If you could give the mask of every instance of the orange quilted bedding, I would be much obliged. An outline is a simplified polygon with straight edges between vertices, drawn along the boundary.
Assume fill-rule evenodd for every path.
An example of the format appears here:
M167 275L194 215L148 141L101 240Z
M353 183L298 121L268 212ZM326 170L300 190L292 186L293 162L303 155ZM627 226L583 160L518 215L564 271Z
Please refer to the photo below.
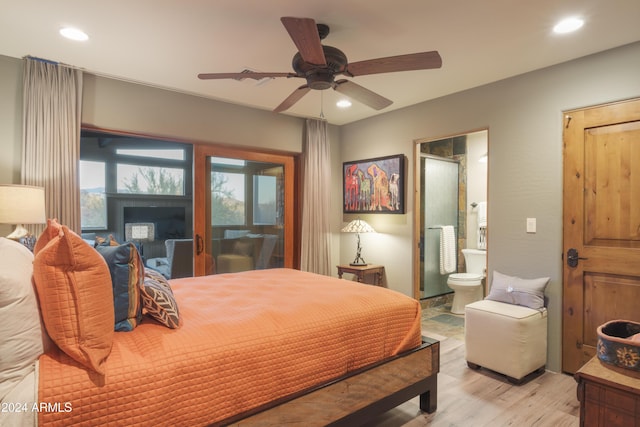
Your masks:
M290 269L275 269L174 280L170 281L182 316L182 328L173 330L147 319L132 332L115 333L112 351L107 361L105 378L89 371L58 350L54 350L40 357L39 402L59 403L60 411L39 412L40 425L205 425L217 422L277 399L341 376L351 371L420 345L420 307L418 302L399 293L386 289Z

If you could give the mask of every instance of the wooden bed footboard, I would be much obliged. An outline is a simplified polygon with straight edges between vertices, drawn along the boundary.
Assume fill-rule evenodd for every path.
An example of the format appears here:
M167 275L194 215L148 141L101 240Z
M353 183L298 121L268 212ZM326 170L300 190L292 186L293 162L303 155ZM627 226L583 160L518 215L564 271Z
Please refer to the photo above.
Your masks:
M434 339L423 337L421 346L384 361L349 374L332 382L301 392L246 413L240 414L215 425L250 426L347 426L351 427L360 425L416 396L420 396L420 409L429 413L435 412L437 405L437 378L440 362L440 342Z

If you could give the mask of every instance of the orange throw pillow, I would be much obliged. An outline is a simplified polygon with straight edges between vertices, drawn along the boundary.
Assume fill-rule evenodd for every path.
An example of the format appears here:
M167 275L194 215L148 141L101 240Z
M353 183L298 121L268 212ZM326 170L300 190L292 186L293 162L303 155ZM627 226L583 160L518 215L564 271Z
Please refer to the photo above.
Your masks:
M38 255L36 254L47 245L51 239L57 237L61 230L61 226L56 219L47 219L47 227L38 238L34 246L34 255Z
M34 261L34 277L43 319L48 334L61 350L76 361L100 374L105 374L105 363L111 351L114 331L114 307L112 285L109 270L102 256L85 242L78 235L54 220L50 220L40 239L47 244L39 246Z

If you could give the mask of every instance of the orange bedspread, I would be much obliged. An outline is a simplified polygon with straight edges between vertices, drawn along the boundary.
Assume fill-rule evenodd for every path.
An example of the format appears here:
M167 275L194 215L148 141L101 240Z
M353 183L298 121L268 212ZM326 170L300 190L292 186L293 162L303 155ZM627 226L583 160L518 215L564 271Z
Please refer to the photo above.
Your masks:
M115 333L113 349L107 361L105 378L90 372L56 349L40 358L39 402L59 402L61 411L39 412L40 426L57 425L203 425L214 423L282 397L341 376L350 371L418 346L420 342L420 307L418 302L399 293L386 289L288 269L275 269L174 280L170 281L182 314L183 326L174 331L147 319L132 332Z

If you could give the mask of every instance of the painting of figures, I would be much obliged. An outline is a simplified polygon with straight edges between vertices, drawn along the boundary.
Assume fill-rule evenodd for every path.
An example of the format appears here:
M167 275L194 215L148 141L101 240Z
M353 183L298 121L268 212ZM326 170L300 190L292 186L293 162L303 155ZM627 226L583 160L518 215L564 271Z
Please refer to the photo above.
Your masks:
M400 214L405 213L404 189L404 165L405 161L404 154L349 162L343 163L343 213L377 213Z

